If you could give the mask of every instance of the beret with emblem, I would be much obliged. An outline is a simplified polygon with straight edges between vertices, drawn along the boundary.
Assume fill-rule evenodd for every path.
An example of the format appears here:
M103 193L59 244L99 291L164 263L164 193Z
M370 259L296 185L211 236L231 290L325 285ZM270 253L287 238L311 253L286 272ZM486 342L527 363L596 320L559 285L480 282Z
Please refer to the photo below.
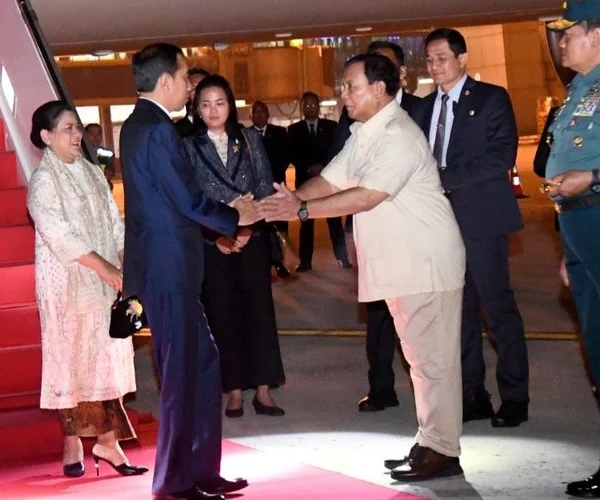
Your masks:
M600 0L568 0L563 3L564 12L561 18L547 24L547 28L553 31L563 31L568 29L583 21L590 20L600 20Z

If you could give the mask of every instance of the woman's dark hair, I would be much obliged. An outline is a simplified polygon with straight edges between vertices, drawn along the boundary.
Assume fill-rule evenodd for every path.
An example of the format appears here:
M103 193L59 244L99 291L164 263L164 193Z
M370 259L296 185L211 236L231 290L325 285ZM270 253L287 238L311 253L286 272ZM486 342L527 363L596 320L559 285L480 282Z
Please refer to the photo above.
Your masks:
M345 68L356 63L363 63L365 76L370 84L380 81L384 82L386 89L386 94L390 96L396 96L400 87L400 77L399 72L394 63L387 57L374 53L358 54L351 58L345 63Z
M200 104L202 91L214 87L222 89L226 96L229 107L229 113L225 125L226 132L229 138L234 139L238 139L243 145L244 142L241 130L241 126L238 121L238 115L233 92L227 80L220 75L214 74L208 76L201 81L196 88L193 103L193 121L196 134L200 135L206 133L207 127L203 121L198 110Z
M440 28L433 31L426 36L425 43L426 48L431 42L439 40L446 40L450 48L456 57L467 52L467 47L465 39L459 31L449 28Z
M132 62L132 66L136 89L139 92L150 92L155 89L159 78L163 73L167 73L173 76L176 72L178 68L177 55L183 56L182 49L175 45L164 43L157 43L146 47L133 55Z
M403 49L398 45L392 42L381 40L377 40L370 43L367 49L368 53L374 53L378 50L383 50L385 49L392 50L400 66L405 66L405 57Z
M75 110L65 101L56 100L47 102L36 109L32 116L32 125L30 135L30 139L33 145L40 149L46 148L47 146L42 139L41 134L42 130L46 130L51 131L55 130L61 115L65 112L70 111L75 113Z

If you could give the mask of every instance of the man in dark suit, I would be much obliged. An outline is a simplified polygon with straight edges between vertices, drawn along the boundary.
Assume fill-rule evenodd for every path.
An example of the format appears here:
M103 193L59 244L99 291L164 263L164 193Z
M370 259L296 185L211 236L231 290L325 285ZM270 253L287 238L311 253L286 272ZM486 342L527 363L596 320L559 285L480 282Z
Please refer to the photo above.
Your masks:
M296 189L310 178L318 176L327 162L328 151L332 142L337 123L331 120L319 118L320 104L319 96L312 92L306 92L301 98L301 108L304 119L288 127L290 144L291 162L295 165ZM340 267L347 269L352 267L349 261L341 217L326 218L335 257ZM299 251L300 263L296 270L298 272L304 272L312 270L312 259L314 243L314 220L310 219L301 223Z
M509 181L508 173L515 164L518 140L515 120L509 96L504 88L472 80L466 73L467 51L465 39L457 30L442 28L432 32L426 37L427 69L439 88L420 103L413 116L428 138L438 165L443 188L451 203L465 243L467 261L466 282L464 291L462 325L463 421L491 418L494 427L517 426L528 419L528 358L522 319L511 288L508 263L508 234L523 228L520 212ZM481 311L488 331L497 345L496 379L501 400L500 409L495 414L484 384L485 369L482 351Z
M267 104L258 100L253 103L251 108L250 115L253 125L252 127L261 135L269 161L274 181L278 183L286 183L286 171L289 166L290 161L289 152L289 144L287 131L284 127L273 125L268 123L269 117L269 110ZM277 240L276 234L270 236L272 247L271 251L272 263L278 275L283 278L289 277L290 274L283 261L283 253ZM279 231L287 235L288 231L288 221L278 221L273 223Z
M397 338L392 316L389 312L385 301L366 302L367 318L367 325L366 348L369 367L368 375L369 385L369 394L358 403L359 412L383 411L386 407L393 407L399 405L394 386L394 378L393 361ZM392 61L398 70L400 77L400 87L395 99L404 110L411 114L415 106L421 99L404 91L401 84L407 73L403 49L395 43L384 41L373 41L368 48L368 52L385 56ZM351 133L350 126L354 121L348 115L344 106L328 155L328 162L340 152Z
M201 68L191 68L188 73L188 77L190 84L190 89L187 95L187 100L185 105L186 111L186 116L181 118L175 122L176 128L181 137L186 137L192 133L193 129L193 111L192 107L194 99L196 86L210 73Z
M173 497L187 499L224 498L223 494L246 487L246 481L227 481L219 475L221 455L221 393L218 352L206 321L200 297L203 275L203 247L202 226L229 237L235 237L238 226L253 223L257 218L249 200L240 198L233 207L211 201L199 188L195 173L168 113L180 109L185 102L190 86L187 76L187 63L180 48L169 44L155 44L145 48L133 56L133 72L139 99L133 112L123 125L120 138L126 210L124 277L123 293L139 295L143 304L152 333L154 355L161 383L160 422L153 487L155 498Z

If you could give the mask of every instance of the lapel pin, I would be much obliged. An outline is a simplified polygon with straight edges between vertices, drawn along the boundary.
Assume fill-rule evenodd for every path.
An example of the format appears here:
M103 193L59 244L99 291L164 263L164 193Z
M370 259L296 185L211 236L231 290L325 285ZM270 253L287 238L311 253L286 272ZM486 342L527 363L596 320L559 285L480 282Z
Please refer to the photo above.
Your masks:
M465 96L469 96L470 94L470 90L466 90L465 92Z
M473 116L475 115L475 111L474 110L470 110L469 112L469 116Z

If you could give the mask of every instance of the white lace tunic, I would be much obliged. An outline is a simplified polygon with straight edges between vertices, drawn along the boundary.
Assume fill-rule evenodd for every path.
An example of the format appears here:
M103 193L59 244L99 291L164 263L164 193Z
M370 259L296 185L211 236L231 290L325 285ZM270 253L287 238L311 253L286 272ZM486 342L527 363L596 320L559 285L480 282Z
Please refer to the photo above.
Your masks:
M116 204L103 175L98 167L80 158L70 165L62 162L48 148L40 165L32 175L29 186L28 207L36 228L35 260L36 268L36 294L40 314L42 334L42 382L40 407L48 409L73 408L81 401L101 401L118 398L135 390L135 378L133 361L133 348L131 339L113 339L109 337L110 307L117 293L98 278L95 272L76 262L79 257L93 251L120 268L118 253L123 249L124 229Z

